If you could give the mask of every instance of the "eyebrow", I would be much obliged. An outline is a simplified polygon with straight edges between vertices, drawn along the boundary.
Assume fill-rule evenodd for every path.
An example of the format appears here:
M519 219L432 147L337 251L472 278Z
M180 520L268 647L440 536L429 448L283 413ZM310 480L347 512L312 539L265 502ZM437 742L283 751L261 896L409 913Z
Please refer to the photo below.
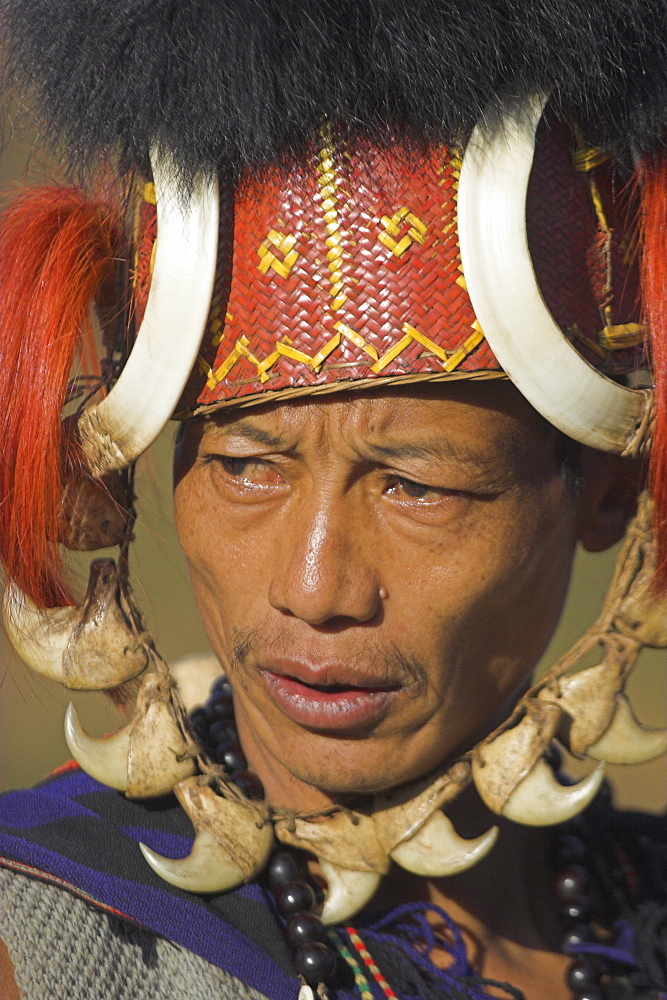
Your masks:
M406 458L410 459L450 461L489 465L489 456L477 449L443 436L420 443L408 443L392 445L381 445L374 443L368 443L365 450L372 455L378 458L394 460Z
M410 442L385 445L369 442L364 446L362 457L393 461L403 459L453 461L487 466L489 462L488 454L444 436L440 436L421 443ZM286 446L284 438L270 433L257 426L249 420L238 419L232 424L225 425L217 424L217 429L229 434L244 437L264 446L281 450Z
M215 429L225 434L245 437L259 444L278 449L284 447L284 440L256 426L247 420L237 420L232 424L215 424Z

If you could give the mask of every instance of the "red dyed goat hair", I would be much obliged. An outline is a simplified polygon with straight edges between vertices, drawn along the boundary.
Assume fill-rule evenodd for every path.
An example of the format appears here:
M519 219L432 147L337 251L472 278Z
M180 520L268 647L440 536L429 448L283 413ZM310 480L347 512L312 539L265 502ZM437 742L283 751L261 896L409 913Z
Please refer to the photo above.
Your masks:
M663 150L645 163L643 171L642 198L643 235L642 278L645 320L650 332L652 361L655 387L656 416L650 463L650 483L655 505L655 527L658 544L658 585L667 586L667 155Z
M0 224L0 397L4 403L0 418L0 438L3 452L0 467L0 557L8 578L17 583L40 608L72 603L57 542L60 507L66 469L78 461L74 446L66 441L61 425L61 413L73 364L83 341L92 336L89 317L90 303L112 274L120 243L118 213L100 201L89 200L75 188L46 187L27 190L10 205Z

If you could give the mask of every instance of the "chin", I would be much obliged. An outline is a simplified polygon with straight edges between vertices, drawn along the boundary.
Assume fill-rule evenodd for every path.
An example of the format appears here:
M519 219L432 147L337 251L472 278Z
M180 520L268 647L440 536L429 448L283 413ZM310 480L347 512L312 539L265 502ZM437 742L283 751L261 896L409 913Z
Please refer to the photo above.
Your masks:
M437 766L442 758L422 759L413 762L406 760L403 746L394 752L379 743L374 748L370 740L327 740L328 746L319 750L290 755L290 759L284 759L283 764L295 779L334 798L344 796L369 795L385 791L424 776ZM395 763L400 760L400 767Z
M397 784L395 780L388 777L381 777L366 770L362 771L358 770L342 774L338 768L338 773L331 773L327 768L315 773L309 771L302 773L294 773L294 777L306 784L334 798L339 798L345 796L368 795L383 791Z

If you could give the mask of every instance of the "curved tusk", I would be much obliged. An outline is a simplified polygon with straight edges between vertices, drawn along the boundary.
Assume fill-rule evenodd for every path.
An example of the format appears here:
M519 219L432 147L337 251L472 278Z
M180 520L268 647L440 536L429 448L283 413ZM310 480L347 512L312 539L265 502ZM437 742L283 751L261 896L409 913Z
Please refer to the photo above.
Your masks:
M430 877L440 877L452 875L472 867L486 856L495 844L498 834L498 827L494 826L484 834L474 839L464 839L458 835L451 821L442 811L437 810L426 822L414 836L391 851L390 857L405 869L419 875Z
M79 607L60 607L41 612L21 589L11 582L4 591L2 615L4 627L13 647L22 660L34 671L61 684L65 682L63 658L80 611Z
M322 922L329 925L343 923L364 908L377 891L382 876L377 872L359 871L341 867L319 857L319 863L328 885L326 899L321 916Z
M244 877L241 868L232 861L229 854L212 833L202 830L195 837L190 855L182 859L169 859L157 853L143 843L139 845L145 859L158 876L173 885L187 891L198 893L210 893L227 891L243 883Z
M614 383L592 367L570 344L547 309L536 280L529 251L526 229L526 195L534 155L535 133L547 98L542 95L502 109L502 120L490 125L480 122L473 132L462 161L458 191L458 228L462 265L473 309L488 341L503 369L528 401L551 423L575 440L604 451L621 453L629 449L643 420L650 396L643 390L632 390Z
M567 821L585 809L597 794L604 778L604 764L600 764L585 778L579 783L570 786L560 785L548 764L543 759L538 759L533 767L510 794L501 812L505 818L524 825L535 826L555 825ZM473 762L473 776L480 795L484 800L483 781L478 783L475 773L480 766L478 762Z
M130 464L152 444L168 421L180 397L195 361L208 318L217 262L219 203L216 176L198 181L190 200L184 206L169 160L152 150L151 156L158 214L158 234L153 274L145 313L135 344L118 380L107 397L84 411L77 422L81 446L92 474L97 477Z
M585 749L586 756L614 764L634 764L648 761L667 751L667 729L651 728L643 725L635 716L629 701L624 694L618 693L616 700L616 708L609 727L595 743Z
M65 719L65 738L70 751L81 768L101 783L124 792L127 787L127 769L131 722L107 738L94 738L89 736L81 726L75 707L71 702L67 709Z

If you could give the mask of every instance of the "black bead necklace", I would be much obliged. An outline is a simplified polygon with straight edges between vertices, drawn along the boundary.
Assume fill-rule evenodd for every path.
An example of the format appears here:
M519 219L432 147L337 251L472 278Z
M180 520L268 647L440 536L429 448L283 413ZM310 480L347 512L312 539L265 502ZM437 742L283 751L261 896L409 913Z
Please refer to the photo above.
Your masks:
M322 983L332 986L336 979L337 957L327 943L327 933L321 920L312 910L318 903L317 893L305 879L298 861L292 853L283 850L274 854L268 869L269 886L273 892L277 910L286 922L284 932L288 944L293 951L295 964L298 974L312 987Z
M308 986L316 989L322 998L326 992L326 986L335 984L338 961L336 954L327 943L327 931L313 909L322 902L321 889L311 887L296 857L288 851L282 850L274 854L268 866L268 884L274 895L276 909L285 922L284 931L286 940L294 955L295 966L299 975ZM239 742L235 721L232 686L224 675L213 683L210 695L205 705L194 710L189 717L191 726L206 756L226 769L230 779L249 799L261 799L265 796L263 786L258 776L247 767L247 762Z
M284 922L285 938L294 955L295 966L302 981L322 997L326 997L326 986L333 986L337 982L338 956L329 945L327 931L314 910L322 901L322 890L310 884L297 858L290 851L280 850L273 855L268 867L268 884L274 895L276 908ZM555 891L559 914L564 926L561 948L564 952L575 956L567 974L567 983L572 992L572 1000L604 1000L605 994L600 983L608 970L599 958L577 953L578 948L594 939L590 923L589 876L582 862L586 854L585 842L577 835L582 818L578 817L562 828L556 848L557 868ZM214 682L207 703L190 714L190 724L206 756L223 767L229 778L248 798L258 800L264 797L263 785L257 774L249 769L239 741L235 721L232 686L223 675ZM558 771L560 759L554 748L553 770Z
M602 982L611 972L609 965L602 956L585 953L588 945L597 943L593 927L594 923L591 901L591 881L586 861L590 863L588 843L592 838L586 836L586 828L591 822L590 810L588 814L578 815L555 830L553 842L554 890L558 912L563 928L561 951L573 958L566 975L567 984L572 992L572 1000L604 1000L606 993ZM565 785L571 780L560 771L562 759L558 744L552 743L547 758L558 780ZM597 799L597 805L608 791L604 785Z
M570 864L559 870L555 880L555 891L559 914L565 926L560 948L567 954L574 953L575 957L567 972L567 983L573 994L572 1000L603 1000L604 994L601 987L601 980L606 970L599 961L585 955L576 955L579 946L594 939L590 924L590 902L587 894L589 879L587 870L580 864Z

